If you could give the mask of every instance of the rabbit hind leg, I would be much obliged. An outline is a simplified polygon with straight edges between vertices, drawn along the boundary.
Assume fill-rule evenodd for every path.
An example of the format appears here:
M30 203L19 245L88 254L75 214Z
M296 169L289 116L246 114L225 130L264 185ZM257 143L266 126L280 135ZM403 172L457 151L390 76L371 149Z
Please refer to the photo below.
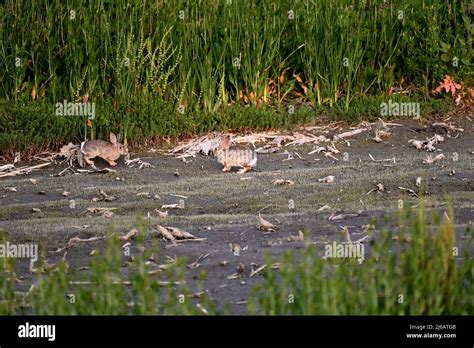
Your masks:
M116 166L117 164L114 160L108 159L106 159L110 166Z
M84 156L83 158L85 162L89 165L93 166L94 168L95 164L93 160L92 162L92 159L93 157Z
M224 162L224 166L222 170L224 172L229 172L231 170L231 166L226 162Z
M252 169L252 167L247 165L246 166L242 166L242 167L238 172L238 174L243 174L251 171Z

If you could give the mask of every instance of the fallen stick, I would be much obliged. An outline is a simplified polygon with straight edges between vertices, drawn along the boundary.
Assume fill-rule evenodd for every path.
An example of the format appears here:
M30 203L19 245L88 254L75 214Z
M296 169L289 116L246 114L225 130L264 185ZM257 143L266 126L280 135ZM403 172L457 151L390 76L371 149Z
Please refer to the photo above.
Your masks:
M135 228L134 228L124 235L119 237L119 240L124 241L128 241L132 239L137 235L138 235L138 230Z
M402 187L398 187L399 189L408 193L408 195L410 195L414 196L418 198L418 194L413 190L408 188Z
M194 269L200 267L201 264L199 263L200 261L205 259L205 258L209 257L210 254L208 253L206 254L201 254L198 258L197 260L186 266L187 268Z
M431 125L432 127L436 127L436 126L445 128L446 129L449 131L465 132L463 128L459 128L449 124L442 122L436 122Z
M0 172L2 172L15 168L14 164L5 164L7 165L0 166Z
M82 239L78 237L74 237L70 239L65 247L57 249L56 251L53 251L53 253L58 253L68 249L78 244L79 243L91 242L99 240L104 240L107 238L105 237L99 237L95 236L97 237L93 237L86 239Z
M252 271L249 277L252 277L264 270L267 266L265 263L264 265L263 265Z
M256 225L257 229L258 229L265 232L274 232L278 227L263 218L262 217L260 211L258 214L259 224Z
M349 213L347 214L336 214L338 215L333 214L327 219L330 221L339 220L344 219L348 217L356 217L360 215L360 214Z
M194 238L192 239L178 239L173 241L173 243L177 244L181 243L192 242L200 242L208 239L206 238ZM168 245L170 246L174 245L172 244Z
M401 127L405 127L404 125L396 123L391 123L382 121L382 123L384 127L388 126Z
M115 207L92 207L90 208L86 208L86 210L81 213L86 213L96 214L110 211L118 209Z
M186 282L177 281L173 282L167 281L156 281L156 282L159 286L178 285L185 283ZM69 284L74 285L88 285L97 284L97 282L85 281L69 281ZM114 280L113 283L115 285L127 285L127 286L132 284L131 281Z
M326 154L325 152L325 157L330 157L336 160L337 161L339 161L336 157L331 154L332 153L327 152Z
M143 161L141 158L136 158L132 160L131 159L127 159L124 161L125 165L130 166L135 163L137 163L138 164L140 169L144 168L142 167L149 168L154 168L154 167L151 163Z
M377 162L393 162L394 164L396 163L396 159L395 157L387 159L383 159L379 160L374 159L374 158L369 152L369 157L370 157L372 161Z
M170 196L181 198L185 199L189 198L187 196L174 194L170 194Z
M256 214L259 214L266 209L274 205L275 204L271 203L262 208L258 211L257 212Z
M162 205L161 208L162 209L184 209L184 205L179 203L175 203L173 204Z
M337 140L349 137L363 132L368 130L368 128L362 128L358 129L351 131L344 132L334 136L333 139L334 141Z
M116 170L106 167L102 169L98 169L98 168L94 166L93 169L76 169L77 172L80 173L96 174L105 173L113 173L117 172Z
M46 163L43 163L38 165L27 167L22 167L16 170L5 173L0 174L0 178L5 177L11 176L15 176L19 174L27 174L33 170L41 168L51 164L50 162Z
M208 239L206 238L193 238L195 239L190 239L174 240L173 239L172 244L169 244L165 246L165 249L169 249L178 245L182 243L193 242L200 242Z
M70 166L66 168L59 173L54 176L57 176L58 177L63 175L66 171L71 170L74 174L74 169L73 171L72 166L71 168Z
M353 242L354 244L359 243L365 242L365 241L369 239L369 236L367 235Z

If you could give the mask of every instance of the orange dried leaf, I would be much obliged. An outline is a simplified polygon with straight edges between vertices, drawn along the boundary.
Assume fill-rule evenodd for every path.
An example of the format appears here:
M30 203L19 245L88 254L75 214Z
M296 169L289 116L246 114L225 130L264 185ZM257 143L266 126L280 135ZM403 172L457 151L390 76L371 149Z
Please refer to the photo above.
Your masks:
M280 84L284 84L285 78L285 72L287 71L283 71L279 78L279 80Z
M305 95L307 94L307 90L308 90L307 86L303 83L300 84L303 90Z
M33 86L33 88L31 94L32 99L35 100L37 99L37 93L36 86Z
M434 91L434 93L439 93L444 89L446 93L450 93L454 95L456 92L456 90L461 89L462 86L454 81L449 75L445 75L444 79L443 80L440 84Z
M295 79L297 82L302 83L302 79L297 75L293 74L295 75L293 75Z

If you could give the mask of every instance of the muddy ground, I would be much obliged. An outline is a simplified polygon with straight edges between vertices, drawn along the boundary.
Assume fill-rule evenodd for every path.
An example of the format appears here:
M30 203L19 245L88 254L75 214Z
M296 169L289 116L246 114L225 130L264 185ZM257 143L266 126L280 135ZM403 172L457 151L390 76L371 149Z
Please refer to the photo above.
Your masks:
M451 198L456 219L457 243L462 245L466 226L471 225L474 214L474 130L472 122L465 119L458 122L466 130L456 138L448 138L437 147L447 158L434 164L422 164L428 153L411 147L407 140L414 138L422 140L434 134L433 129L422 130L416 121L403 121L404 127L392 127L393 134L381 143L376 143L371 139L374 133L368 132L349 138L350 146L343 140L336 143L341 153L336 155L338 160L319 154L308 155L314 146L289 146L276 153L259 155L258 171L245 174L223 173L213 157L198 156L187 163L173 157L154 153L132 153L132 158L139 156L156 168L129 168L120 160L115 173L101 174L66 174L60 177L54 176L63 170L65 166L50 166L30 174L0 179L0 230L7 230L10 242L19 243L38 242L43 244L48 252L45 259L56 262L63 254L51 252L65 246L70 238L78 236L82 238L107 235L111 225L118 234L123 234L135 227L137 215L150 216L146 221L151 232L145 243L152 245L153 239L152 228L157 224L181 228L205 240L198 242L187 242L171 246L171 242L160 241L161 261L167 256L186 256L190 264L201 255L209 254L197 269L188 269L188 282L191 289L195 286L195 278L202 270L208 274L203 286L217 302L231 304L231 313L243 313L253 285L261 279L261 274L249 278L251 268L262 264L263 253L267 251L276 258L289 249L299 250L305 245L300 241L289 241L287 236L308 229L314 242L343 241L341 226L347 226L354 241L364 237L363 226L373 217L380 222L377 227L378 232L385 217L394 216L400 199L407 198L398 186L424 191L428 200L427 207L442 212L447 208L447 194ZM91 250L104 247L104 240L74 246L68 250L67 259L70 265L79 267L87 265ZM266 234L256 229L257 220L256 213L262 209L264 218L278 225L278 231ZM181 198L173 195L186 196L184 209L170 210L167 218L161 218L153 211L165 204L177 203ZM111 218L83 214L89 207L116 207ZM25 288L32 277L26 261L18 265L24 280L18 288ZM92 202L93 197L98 197L99 188L118 199L111 202ZM226 278L237 271L240 263L246 266L245 272L237 279ZM338 213L359 215L337 220L329 220L330 216ZM366 194L378 183L384 184L385 192ZM272 185L274 179L292 180L295 185ZM317 180L330 175L336 176L333 183L321 183ZM241 247L238 257L231 251L230 243ZM422 177L422 189L415 186L416 177ZM387 161L375 162L368 155L377 160L395 158L397 163ZM419 203L415 197L408 197L408 202L413 205ZM294 159L287 160L286 150L293 154ZM16 192L7 191L4 187L16 187ZM320 133L330 137L335 131ZM70 200L75 200L75 208L70 208ZM289 200L294 201L294 209L289 208ZM328 210L318 211L325 205L330 206ZM69 196L63 197L62 191L69 191ZM33 184L29 179L37 179L37 185ZM41 212L32 212L32 208L39 208ZM97 161L98 165L104 167L105 163Z

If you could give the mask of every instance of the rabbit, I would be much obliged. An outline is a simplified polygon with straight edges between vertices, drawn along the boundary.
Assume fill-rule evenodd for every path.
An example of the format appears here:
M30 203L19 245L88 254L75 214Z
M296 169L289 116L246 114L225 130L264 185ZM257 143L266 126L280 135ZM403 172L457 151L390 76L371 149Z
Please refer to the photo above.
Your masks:
M255 151L244 146L240 145L236 145L230 146L230 136L225 136L221 141L214 153L217 158L218 163L220 163L224 166L222 170L224 172L229 172L232 167L238 167L242 168L238 171L239 174L246 173L250 171L256 166L257 162L257 155Z
M114 133L110 133L110 142L105 141L101 140L95 140L83 141L81 144L81 151L83 158L85 162L95 168L95 163L91 160L96 157L100 157L107 161L109 165L114 166L118 163L114 162L122 155L128 154L128 148L122 144L119 143L120 139L120 133L117 137Z

